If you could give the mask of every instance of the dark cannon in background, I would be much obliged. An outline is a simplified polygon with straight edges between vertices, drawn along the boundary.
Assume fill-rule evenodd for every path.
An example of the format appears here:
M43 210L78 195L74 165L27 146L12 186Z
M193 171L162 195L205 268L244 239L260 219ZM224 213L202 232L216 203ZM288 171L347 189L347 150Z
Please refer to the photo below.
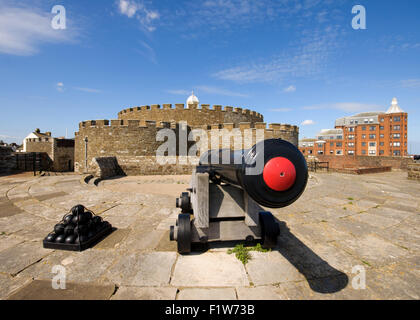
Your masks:
M207 151L200 159L200 163L192 173L191 186L175 203L182 211L177 220L176 226L170 226L170 241L177 241L179 253L191 253L191 244L221 241L250 241L259 240L265 248L275 247L280 230L272 214L261 207L276 208L283 208L295 202L301 195L305 189L308 178L308 171L305 159L301 152L292 144L286 141L278 139L262 140L248 150L233 151L224 149Z

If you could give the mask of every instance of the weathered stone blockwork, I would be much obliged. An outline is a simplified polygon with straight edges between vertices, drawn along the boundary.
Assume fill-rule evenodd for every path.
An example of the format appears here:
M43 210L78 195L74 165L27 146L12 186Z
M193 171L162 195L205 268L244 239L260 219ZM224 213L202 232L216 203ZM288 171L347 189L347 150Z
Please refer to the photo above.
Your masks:
M396 157L374 156L355 156L345 155L341 156L329 155L316 155L316 159L322 162L329 162L330 168L334 169L357 168L369 168L390 167L394 170L400 170L404 171L407 170L408 165L413 162L413 159L406 157Z
M411 163L413 164L409 164L407 170L408 168L408 179L412 180L416 180L420 181L420 163Z
M32 139L28 139L26 143L26 147L27 153L37 152L38 153L47 153L52 163L50 170L52 171L59 172L74 171L74 157L75 153L74 146L75 142L71 139L45 138L34 138Z
M257 112L246 109L229 107L229 106L224 108L219 105L215 105L212 110L209 105L202 104L200 109L197 105L191 105L187 108L182 104L176 104L174 109L171 104L164 104L163 106L157 105L137 107L125 109L118 113L118 119L124 120L133 119L144 121L149 120L153 120L157 122L175 122L186 121L190 127L199 127L203 125L227 123L233 123L237 125L242 122L251 122L252 124L264 121L263 116Z
M210 148L222 148L225 139L232 140L229 136L224 135L223 139L219 139L217 145L211 143L211 133L217 132L221 133L232 132L246 137L245 131L256 141L257 132L259 128L264 134L264 139L279 138L286 140L297 146L299 129L295 126L278 124L270 124L268 129L266 123L258 122L263 119L261 115L254 112L244 112L240 109L232 110L227 106L223 112L222 107L215 106L213 110L208 110L208 106L204 105L199 109L192 106L188 109L184 109L183 105L177 105L177 109L171 109L166 104L162 110L153 105L151 109L138 109L134 108L119 112L119 120L98 120L81 122L75 140L75 171L81 173L95 173L92 164L93 158L110 157L116 157L119 165L125 174L129 175L172 174L190 174L195 163L188 161L183 163L179 157L179 142L180 126L178 122L187 122L187 135L193 130L201 129L206 133ZM158 164L156 157L156 151L165 142L156 140L158 131L163 129L172 129L177 138L177 151L174 163L164 164ZM231 123L211 122L214 117L219 121L231 120ZM140 116L140 119L122 119L120 118ZM163 118L171 122L160 122ZM189 142L188 149L194 142ZM165 112L169 112L166 118ZM151 117L146 119L144 115ZM246 147L242 144L240 148Z

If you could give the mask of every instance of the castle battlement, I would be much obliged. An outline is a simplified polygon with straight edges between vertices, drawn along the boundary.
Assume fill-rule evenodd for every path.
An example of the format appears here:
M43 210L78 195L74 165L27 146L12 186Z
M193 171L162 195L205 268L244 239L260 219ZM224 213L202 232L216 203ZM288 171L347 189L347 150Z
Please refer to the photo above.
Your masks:
M151 174L190 173L192 165L184 166L163 166L156 163L156 152L163 142L156 139L158 132L165 128L174 130L178 141L179 134L184 125L187 124L187 131L198 129L204 129L210 139L214 129L219 136L219 146L211 144L211 148L224 147L224 142L230 142L239 131L243 137L243 148L245 148L245 139L254 141L261 138L257 132L263 130L265 139L283 139L297 145L298 141L299 127L286 124L272 123L266 124L262 115L255 111L238 107L203 104L198 104L180 104L158 104L138 106L126 108L118 113L118 119L87 120L79 123L79 131L75 133L75 171L80 172L89 172L89 165L95 157L115 156L124 171L130 174ZM245 130L250 130L250 134Z

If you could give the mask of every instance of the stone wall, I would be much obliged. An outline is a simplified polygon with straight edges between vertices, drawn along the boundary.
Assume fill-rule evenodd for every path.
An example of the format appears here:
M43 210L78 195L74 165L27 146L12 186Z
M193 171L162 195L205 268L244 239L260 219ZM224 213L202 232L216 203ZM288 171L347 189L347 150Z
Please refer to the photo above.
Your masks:
M75 145L75 141L71 139L54 139L53 146L53 166L52 170L56 172L67 172L74 171L74 167Z
M413 163L408 165L408 179L412 180L416 180L420 181L420 163Z
M341 156L329 155L316 155L315 158L322 162L329 162L330 168L334 169L357 168L369 168L386 167L390 167L394 170L407 170L408 165L413 162L413 159L405 157L395 157L373 156L355 156L345 155Z
M91 165L92 171L94 174L94 176L103 179L109 178L111 177L124 175L123 171L119 165L117 160L116 157L101 157L99 158L94 158L92 161Z
M191 160L195 158L182 162L185 158L183 154L179 153L179 136L184 130L187 137L193 128L188 127L184 128L179 124L159 123L152 121L146 121L144 125L140 120L98 120L79 123L79 132L76 132L75 145L75 171L79 173L94 173L96 169L91 166L92 160L96 158L107 157L115 157L119 165L125 174L130 175L189 174L197 163ZM295 126L276 124L270 124L268 129L266 123L241 123L237 125L230 123L228 124L218 124L201 126L202 131L207 137L208 141L211 141L211 134L215 132L219 133L234 132L244 136L249 132L249 138L252 138L252 144L256 142L256 133L258 128L264 133L263 139L280 138L297 145L299 129ZM173 163L160 164L156 156L156 151L165 142L156 140L157 134L162 129L172 130L176 138L176 155L172 156ZM223 139L219 139L216 146L209 144L209 148L223 148ZM196 142L190 141L187 150ZM233 138L223 134L224 140ZM244 142L239 148L245 148Z
M45 138L34 138L32 139L27 139L26 146L27 153L46 153L51 160L52 164L49 170L57 172L65 172L74 170L74 158L75 152L74 148L75 142L71 139Z
M197 105L191 105L187 108L185 108L184 104L176 104L174 109L171 104L164 104L163 107L159 105L136 107L125 109L118 113L118 119L125 120L134 119L143 121L143 122L147 120L159 122L175 122L186 121L190 127L198 127L209 124L233 123L237 125L242 122L249 122L253 124L259 122L263 122L263 116L257 112L246 109L238 108L234 108L229 106L223 107L219 105L215 105L212 110L209 105L202 104L200 109Z
M0 146L0 174L4 173L8 173L12 171L16 166L16 162L13 155L13 151L12 148L8 147Z

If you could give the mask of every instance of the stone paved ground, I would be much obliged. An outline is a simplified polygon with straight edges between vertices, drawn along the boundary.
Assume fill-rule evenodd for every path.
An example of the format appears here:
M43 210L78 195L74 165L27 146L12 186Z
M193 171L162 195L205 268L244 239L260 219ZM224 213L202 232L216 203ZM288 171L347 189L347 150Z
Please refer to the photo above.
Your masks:
M420 299L420 224L419 205L420 183L406 180L406 173L394 172L362 176L338 174L314 174L304 195L294 205L273 212L282 225L278 248L268 253L252 253L252 260L244 266L221 245L210 247L209 251L182 256L176 253L175 244L168 241L168 227L175 222L178 211L174 206L176 196L187 187L189 176L128 177L101 182L98 187L85 184L82 176L70 175L33 178L27 174L0 178L0 298L9 299L237 299ZM94 248L81 253L66 252L42 249L41 240L73 205L84 204L119 229ZM67 273L67 291L51 289L52 269L56 265L65 266ZM366 290L355 290L352 284L357 283L358 265L366 270Z

